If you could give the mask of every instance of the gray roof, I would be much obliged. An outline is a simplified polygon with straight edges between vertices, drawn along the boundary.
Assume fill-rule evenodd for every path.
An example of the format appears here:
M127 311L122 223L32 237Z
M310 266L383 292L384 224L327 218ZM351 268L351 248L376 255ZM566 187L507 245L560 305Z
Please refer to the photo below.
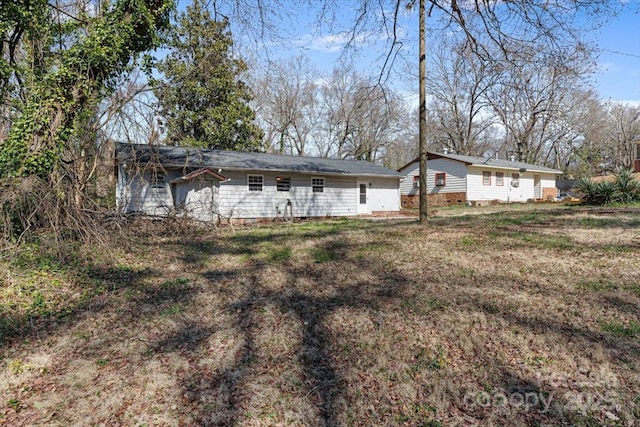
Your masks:
M429 152L428 155L428 159L445 158L462 162L468 165L483 167L508 169L513 170L517 170L526 169L527 171L542 172L556 174L562 174L562 171L542 166L522 162L506 160L507 159L496 159L492 157L488 158L484 157L477 157L464 155ZM416 163L417 159L409 163L410 164ZM404 165L400 170L404 169L408 165Z
M363 176L402 177L402 174L379 165L362 161L282 155L261 153L243 152L209 149L200 149L183 147L122 143L117 143L116 148L116 159L119 163L132 162L160 164L165 167L192 168L210 167L216 169L246 170L310 173L338 175Z

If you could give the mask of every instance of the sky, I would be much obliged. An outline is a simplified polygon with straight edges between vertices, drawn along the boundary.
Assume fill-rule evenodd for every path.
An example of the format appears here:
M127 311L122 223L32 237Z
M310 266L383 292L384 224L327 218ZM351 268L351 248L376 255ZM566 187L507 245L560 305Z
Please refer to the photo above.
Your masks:
M640 0L619 0L624 3L619 15L613 18L598 30L584 35L587 39L594 42L598 47L597 71L590 78L601 99L628 102L640 106ZM303 54L309 57L319 70L329 72L340 56L343 38L335 34L312 35L311 31L313 16L303 14L298 15L297 26L285 28L289 38L298 48L289 45L282 48L280 55L284 57ZM374 48L365 49L356 61L356 66L369 71L379 68L380 58L383 51L381 42L376 45L376 35L370 35L367 41L374 43ZM403 28L417 27L415 12L411 16L399 17ZM346 6L339 20L351 24L351 11ZM409 84L399 90L415 90L416 84ZM407 44L417 44L417 38L407 39ZM414 56L408 56L412 61Z
M628 102L640 106L640 0L610 0L622 2L621 13L597 30L584 35L598 46L598 58L597 69L590 79L601 99ZM302 9L297 2L291 1L292 7L287 13L290 19L283 19L274 29L281 40L263 40L256 42L265 44L269 59L273 60L290 58L297 55L303 55L309 58L318 70L326 73L330 72L340 57L344 43L344 36L339 35L339 30L351 27L354 17L354 12L348 1L335 3L344 5L335 18L336 28L330 29L325 26L321 35L314 31L317 17L316 12ZM354 61L355 67L361 71L373 74L379 69L386 51L383 46L386 36L369 33L360 40L368 45ZM400 31L405 32L404 37L406 51L409 62L414 60L417 38L412 34L417 33L417 12L399 17ZM402 76L397 73L394 77L394 88L410 97L417 92L417 76ZM191 1L180 0L178 4L179 9L183 9ZM232 20L232 30L236 39L238 35ZM395 69L399 69L403 66L396 64Z
M623 9L623 13L601 29L594 36L600 48L600 54L598 62L599 70L594 76L597 90L602 98L618 101L630 101L640 106L640 6L635 1L630 3Z

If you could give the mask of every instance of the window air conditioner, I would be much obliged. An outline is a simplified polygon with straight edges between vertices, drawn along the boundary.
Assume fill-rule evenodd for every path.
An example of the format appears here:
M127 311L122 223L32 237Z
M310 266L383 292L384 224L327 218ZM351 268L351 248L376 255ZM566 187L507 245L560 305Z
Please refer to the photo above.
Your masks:
M510 184L514 187L519 187L519 182L513 182Z
M436 186L443 186L445 185L445 181L442 179L438 179L436 182Z
M418 188L419 186L419 182L417 181L415 182L413 182L413 186L414 188Z

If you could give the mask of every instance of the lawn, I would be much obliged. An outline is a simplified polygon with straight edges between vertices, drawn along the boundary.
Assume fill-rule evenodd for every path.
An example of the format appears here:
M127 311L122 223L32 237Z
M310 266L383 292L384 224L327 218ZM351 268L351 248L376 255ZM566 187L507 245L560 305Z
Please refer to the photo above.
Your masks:
M640 418L640 211L626 208L551 208L540 210L524 207L503 212L482 210L470 216L461 208L451 215L435 216L426 228L410 221L333 220L217 229L190 228L180 224L137 221L111 247L80 245L69 249L66 259L46 255L44 242L0 263L0 358L1 424L17 425L302 426L638 425Z

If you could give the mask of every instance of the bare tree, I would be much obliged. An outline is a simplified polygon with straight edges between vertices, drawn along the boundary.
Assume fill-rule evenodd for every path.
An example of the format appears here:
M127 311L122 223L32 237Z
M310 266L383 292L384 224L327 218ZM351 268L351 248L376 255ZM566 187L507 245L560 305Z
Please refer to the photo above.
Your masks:
M434 54L434 63L431 71L428 75L427 89L431 97L429 108L433 126L430 140L438 146L460 154L472 155L488 150L487 139L481 136L494 124L494 116L487 98L487 93L494 81L494 75L491 68L481 61L471 52L466 43L452 43L445 38Z
M308 147L317 117L317 86L315 81L318 77L318 73L312 66L308 58L302 56L298 56L287 62L272 63L261 76L252 82L253 90L255 97L256 113L265 133L265 141L270 150L283 154L286 153L298 155L308 154Z

